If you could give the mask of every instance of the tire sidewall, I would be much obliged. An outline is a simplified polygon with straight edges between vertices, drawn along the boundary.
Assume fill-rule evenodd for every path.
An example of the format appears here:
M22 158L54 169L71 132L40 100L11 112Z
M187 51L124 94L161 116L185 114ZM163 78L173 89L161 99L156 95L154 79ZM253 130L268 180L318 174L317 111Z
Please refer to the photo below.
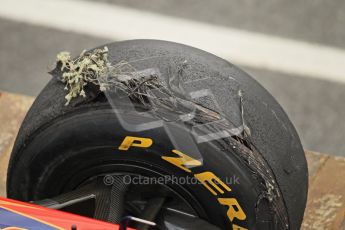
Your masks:
M198 144L198 148L202 156L202 165L191 168L192 173L187 173L174 165L162 159L162 156L179 157L172 153L174 147L162 128L154 129L135 133L124 130L118 121L113 111L109 108L104 107L87 111L75 111L51 122L51 124L40 131L22 151L26 151L12 170L17 172L9 178L10 196L16 199L28 201L48 198L73 189L91 177L110 174L118 171L119 165L126 164L135 167L140 167L153 172L151 175L172 176L176 178L194 178L195 174L207 172L213 173L231 188L230 192L223 189L224 193L217 192L217 195L212 194L202 183L183 184L171 183L172 189L177 190L184 190L191 195L188 199L195 198L194 206L200 205L202 210L210 222L224 229L230 229L233 223L249 229L255 229L255 214L256 200L259 195L256 182L241 161L236 157L236 153L221 151L217 145L211 142ZM246 215L246 221L234 220L232 224L227 215L228 207L220 204L217 198L233 198L237 200ZM153 139L152 147L147 148L130 147L127 152L118 149L126 136L144 137Z

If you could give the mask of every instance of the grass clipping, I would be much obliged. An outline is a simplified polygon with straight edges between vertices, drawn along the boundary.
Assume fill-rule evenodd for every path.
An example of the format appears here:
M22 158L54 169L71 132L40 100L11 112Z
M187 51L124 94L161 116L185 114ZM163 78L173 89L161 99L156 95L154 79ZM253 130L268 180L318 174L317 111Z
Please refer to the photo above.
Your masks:
M72 99L78 96L86 97L86 92L85 94L84 88L89 82L95 85L99 85L101 91L105 91L106 87L101 83L100 79L104 79L108 75L111 66L108 60L108 48L104 47L103 49L96 49L89 52L83 51L76 59L72 59L69 52L60 52L57 56L57 68L59 68L62 73L61 81L66 84L64 89L69 92L65 97L66 101L66 105L68 105Z
M113 64L108 61L108 49L106 46L102 49L96 49L86 52L82 52L77 58L72 59L69 52L60 52L57 56L57 63L56 68L52 72L58 72L57 76L61 76L60 80L65 84L65 90L69 92L65 97L66 101L65 105L68 106L72 99L79 96L86 97L86 93L84 89L86 85L91 84L98 86L100 91L104 92L108 90L118 90L124 92L126 95L139 101L144 105L151 106L146 99L149 98L155 101L160 100L151 90L153 89L171 97L171 93L163 86L156 73L144 73L146 72L136 70L130 63L123 61Z

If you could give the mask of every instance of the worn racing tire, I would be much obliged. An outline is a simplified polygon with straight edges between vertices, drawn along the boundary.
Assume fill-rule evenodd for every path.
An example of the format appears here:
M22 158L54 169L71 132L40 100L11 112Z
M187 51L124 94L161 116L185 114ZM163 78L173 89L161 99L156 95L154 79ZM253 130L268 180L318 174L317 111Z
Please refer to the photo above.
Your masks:
M213 140L196 143L201 158L195 159L193 167L187 168L190 159L179 164L177 159L188 156L193 158L193 154L187 152L191 143L184 139L178 140L183 149L176 149L186 155L179 155L173 152L175 146L161 127L137 132L123 129L108 99L101 93L96 95L91 92L87 99L79 98L66 107L64 85L54 77L36 99L25 119L17 137L8 168L7 189L8 197L24 201L45 199L74 189L86 180L96 175L107 175L116 171L137 172L147 176L161 176L172 175L179 178L189 176L205 183L189 184L180 184L172 183L170 186L184 197L200 217L223 229L299 229L301 224L306 203L308 179L306 159L297 133L284 111L274 98L250 76L225 60L203 51L183 45L169 42L152 40L134 40L109 44L109 60L113 63L143 59L148 60L145 65L159 66L162 73L171 67L171 62L163 64L152 57L167 57L175 63L187 61L189 67L185 70L181 81L184 86L193 90L209 89L218 104L218 108L206 98L200 98L199 104L217 111L220 107L226 117L234 123L240 125L245 121L250 139L246 140L231 136L232 142ZM150 139L153 145L141 146L131 146L126 150L119 148L127 136ZM139 114L120 111L118 113L135 120ZM174 132L191 132L191 129L173 128ZM170 80L163 77L164 82Z

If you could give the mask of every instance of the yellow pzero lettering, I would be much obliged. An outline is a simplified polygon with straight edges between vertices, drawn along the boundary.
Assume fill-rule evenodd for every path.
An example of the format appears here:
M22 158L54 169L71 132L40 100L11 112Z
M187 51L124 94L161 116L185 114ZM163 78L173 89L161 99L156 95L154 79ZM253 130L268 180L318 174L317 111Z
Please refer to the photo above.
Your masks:
M235 224L233 224L232 227L233 230L249 230L246 228L244 228Z
M121 144L118 149L127 151L129 148L133 146L134 147L147 148L151 146L153 142L152 139L148 138L138 137L128 136L127 135Z
M162 159L176 166L185 171L190 173L192 171L188 168L186 167L191 166L199 166L203 164L201 162L190 157L177 150L173 150L171 151L179 156L180 157L170 157L162 156Z
M227 213L227 215L232 222L234 219L235 218L240 220L244 220L246 219L246 215L240 206L238 202L235 198L218 198L218 202L223 205L225 205L229 207Z
M212 194L216 196L217 194L218 193L214 190L215 188L219 193L223 194L224 192L215 182L215 181L223 188L228 191L230 191L232 190L215 175L211 172L202 172L204 173L194 174L194 175ZM210 185L214 188L213 190L209 185Z

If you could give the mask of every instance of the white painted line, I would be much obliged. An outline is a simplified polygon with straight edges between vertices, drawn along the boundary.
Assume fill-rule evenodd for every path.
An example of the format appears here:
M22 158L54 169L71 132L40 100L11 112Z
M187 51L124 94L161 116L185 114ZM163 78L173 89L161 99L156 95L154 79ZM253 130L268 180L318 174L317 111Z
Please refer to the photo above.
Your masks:
M167 40L187 44L210 52L229 60L238 65L243 65L304 76L315 77L345 83L345 51L338 49L309 43L244 31L177 18L150 13L103 3L73 0L1 0L0 7L0 17L18 21L24 22L101 37L119 40L147 38Z

